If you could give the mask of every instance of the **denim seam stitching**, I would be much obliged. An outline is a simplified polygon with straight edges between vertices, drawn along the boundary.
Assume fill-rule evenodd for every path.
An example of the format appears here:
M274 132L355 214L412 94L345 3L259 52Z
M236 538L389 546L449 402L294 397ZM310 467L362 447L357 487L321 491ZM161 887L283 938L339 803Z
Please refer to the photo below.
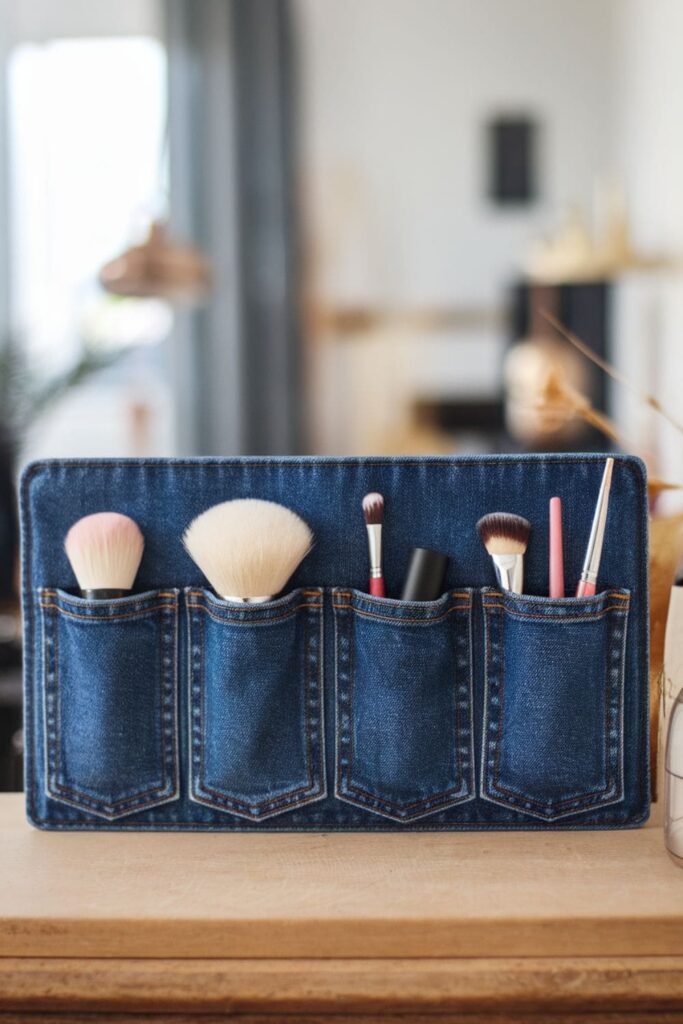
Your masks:
M476 755L474 743L475 732L474 713L474 647L473 624L473 601L468 611L468 673L469 683L468 687L469 707L469 735L468 740L469 762L469 784L470 800L476 799L477 791L476 786L475 767Z
M64 616L86 622L108 622L114 620L133 619L142 617L151 612L168 610L173 611L174 605L170 604L164 604L116 615L80 615L63 608L59 604L41 602L41 607L47 609L53 609L60 612Z
M198 775L194 776L194 757L192 757L193 775L192 797L199 803L222 810L226 808L232 813L250 820L260 821L288 810L292 810L318 800L326 795L322 780L322 774L316 779L312 741L312 727L310 701L310 667L309 662L311 657L309 623L310 615L304 617L304 715L306 739L306 767L308 778L307 784L264 801L248 803L208 786L205 781L204 753L205 747L204 739L206 731L204 713L205 678L206 666L204 620L194 616L200 638L201 685L199 691L200 723L198 741L194 730L192 734L192 746L198 743L200 755ZM247 625L265 625L292 617L301 609L318 610L323 606L318 603L304 602L284 615L257 622L247 621ZM186 601L188 609L205 612L218 623L229 622L244 626L245 620L228 620L212 615L204 605ZM192 703L196 704L195 688L193 684L192 689ZM319 653L315 664L319 671L320 659ZM320 597L320 591L314 592L310 596ZM260 808L269 808L265 813L261 813ZM305 794L300 800L294 799L301 794ZM193 681L195 671L193 666Z
M203 601L211 599L216 600L211 593L201 589L187 587L185 591L186 598L194 597L199 598ZM301 596L306 597L320 597L319 590L301 589ZM243 610L247 612L251 610L255 612L259 610L260 605L246 605ZM275 600L282 603L286 600L286 596ZM226 611L231 610L226 607ZM228 599L221 599L225 601Z
M500 805L508 808L516 806L518 810L551 821L576 813L582 813L623 800L623 766L620 769L618 757L616 772L610 764L613 754L609 733L610 706L612 697L605 702L605 765L607 785L602 789L564 800L552 802L552 808L561 808L571 806L569 810L547 812L548 802L542 803L522 792L504 787L498 780L499 762L501 751L501 733L503 716L504 684L505 673L504 662L499 672L501 681L500 685L499 708L493 721L489 720L488 705L488 695L490 687L490 635L489 622L485 621L486 635L486 676L484 721L485 725L485 737L482 746L482 772L485 779L483 798L496 802L489 790L489 785L493 784L494 792L509 796L518 802L516 805L506 800ZM621 714L620 744L622 749L621 758L623 762L623 697L625 666L625 636L623 638L619 673L620 681L617 687L610 687L610 692L615 691L620 698L619 702ZM496 749L492 765L488 732L489 723L493 725L496 741ZM614 645L611 625L606 648L611 651ZM537 807L539 811L533 811L526 807L519 807L520 800ZM619 620L618 612L625 612L626 608L619 608L612 619ZM504 644L498 639L501 655L504 659ZM503 616L499 615L501 630L503 629ZM561 618L551 621L558 622L568 620ZM627 619L625 615L623 621L626 629ZM494 616L485 615L486 621Z
M458 789L453 788L407 804L398 804L381 795L372 793L350 782L353 769L353 683L355 672L355 644L352 640L352 617L348 614L346 627L348 652L348 694L345 700L350 725L347 743L348 749L348 766L345 770L342 765L338 747L337 795L340 799L366 807L393 820L401 822L415 820L470 800L475 796L468 784L461 763L460 745L464 729L458 728L459 720L456 707L455 723L456 729L454 750L456 771L463 781ZM358 610L349 605L335 603L335 626L337 621L336 609L345 611L349 609L358 615ZM408 811L419 808L414 814L392 814L390 810L378 810L378 805L398 811ZM458 700L458 680L453 688L456 704ZM461 794L464 786L465 792L461 798L449 799L453 793ZM468 612L471 605L450 609ZM418 620L431 622L440 621L446 616L440 616L438 620ZM349 793L357 794L357 801L353 800ZM338 677L338 661L336 661L336 674ZM471 748L471 734L468 741ZM393 619L389 621L408 621Z
M112 808L122 806L127 803L134 802L150 794L167 788L167 782L165 756L164 751L163 782L159 787L154 787L132 794L126 798L108 803L81 790L66 786L56 781L60 765L58 735L61 735L61 726L59 732L52 737L55 744L55 757L54 782L49 778L49 788L68 794L83 801L93 803L99 806ZM55 648L57 654L53 671L56 684L56 707L61 708L58 660L58 639ZM162 629L159 633L159 646L161 655L164 642ZM163 693L161 693L161 704L162 714L166 703ZM162 667L161 677L163 686L164 671ZM112 810L108 816L115 816ZM55 637L59 634L57 630Z
M558 813L540 809L549 807L548 801L544 803L519 790L503 786L499 781L502 728L504 705L505 656L504 654L504 643L500 643L502 664L500 671L499 695L499 709L494 724L497 743L493 766L490 766L492 783L496 792L511 797L517 801L521 800L538 808L537 816L552 820L574 812L579 813L584 809L586 801L591 801L589 807L602 805L603 801L593 799L603 794L613 796L609 790L614 786L607 786L601 789L560 801L553 801L552 808L571 806L571 810ZM608 774L607 759L609 755L606 741L606 777ZM606 702L605 717L606 720L609 712L608 702ZM535 813L526 807L519 809L527 813ZM607 739L608 728L605 720L605 734ZM501 622L500 629L504 629Z
M275 798L257 803L246 803L234 797L230 797L220 791L208 786L203 779L205 771L203 758L204 752L205 721L203 711L204 701L203 696L206 690L205 675L206 669L205 642L205 631L203 624L200 633L202 640L201 654L202 674L202 687L200 695L201 717L201 770L200 783L203 791L208 794L217 802L233 804L246 809L257 809L265 806L272 807L279 803L297 803L290 798L309 791L314 785L314 778L311 763L309 759L310 748L309 737L308 708L306 712L307 753L306 754L308 781L307 785L290 791ZM309 672L308 657L309 649L308 616L304 622L304 639L305 665L304 669L305 691L307 696L309 685ZM302 605L298 607L315 607L310 605ZM197 608L197 604L190 606ZM250 813L249 818L254 817Z
M304 603L300 604L282 615L274 617L256 620L239 618L230 618L216 615L207 607L198 603L188 602L186 607L202 611L216 622L232 625L253 627L258 626L264 626L283 621L293 616L302 609L313 608L321 609L323 605Z
M76 807L81 807L95 814L99 813L111 820L132 812L125 807L131 803L136 804L141 800L158 792L165 796L168 788L168 772L166 743L168 736L168 731L162 720L162 773L162 783L158 786L139 791L119 800L109 802L103 801L81 790L65 786L57 782L56 778L59 767L59 745L57 735L52 738L55 745L55 760L54 779L48 774L47 787L48 795ZM161 676L161 705L162 719L167 706L167 701L163 692L165 671L162 667ZM133 807L134 811L146 810L158 805L159 801L145 802L142 807ZM57 698L59 694L59 674L56 660L54 672L56 683ZM163 630L159 630L159 645L162 650L164 646ZM174 799L177 794L170 792L167 799ZM60 706L58 698L55 703ZM74 800L68 800L68 795Z
M434 601L407 601L383 598L379 598L369 594L352 590L335 588L333 594L333 603L341 607L347 606L337 599L345 598L355 610L362 610L361 605L368 604L386 608L393 607L399 611L403 608L412 606L424 609L429 606L443 601L443 597ZM464 599L471 603L472 599L471 592L460 590L446 592L449 599Z
M570 608L575 604L587 603L589 601L597 602L600 598L604 600L611 599L618 599L628 603L630 599L630 594L615 590L606 590L601 593L588 597L569 596L562 598L555 598L550 600L543 598L543 607L547 607L551 611L555 609ZM537 603L540 599L534 595L513 593L509 591L497 591L492 588L484 587L482 597L498 598L502 599L506 597L516 600L522 599L529 604Z
M163 782L158 786L139 791L119 800L107 802L76 788L65 786L57 781L57 774L59 770L59 745L57 733L52 737L55 747L55 758L54 779L48 774L47 787L49 795L56 799L62 799L62 795L73 797L72 806L81 806L95 813L99 812L94 808L100 808L103 815L111 819L130 812L122 809L128 804L136 803L146 797L168 789L165 742L167 730L162 722L162 745L164 749L162 755ZM60 690L59 683L58 654L55 663L54 673L56 684L56 705L60 708L59 694ZM161 710L163 715L166 706L166 700L162 691ZM163 647L163 631L159 630L159 647ZM162 690L165 673L163 668L160 674ZM135 808L135 810L144 810L151 806L148 802L141 808ZM58 645L54 647L58 652Z
M174 761L173 743L168 747L169 732L164 719L165 714L174 704L174 685L172 680L167 680L164 655L166 647L164 621L167 617L162 614L158 631L162 662L160 674L161 700L162 782L158 785L117 800L107 802L84 791L58 782L61 725L46 728L45 736L47 759L46 793L49 797L77 808L112 820L130 813L144 811L177 798L177 763L175 767L172 790L167 793L168 785L169 753ZM54 623L55 616L43 616L44 646L49 632L52 641L53 655L53 666L45 677L45 705L47 710L48 679L54 678L49 685L53 714L61 717L61 709L59 675L59 648L58 629ZM168 610L175 610L173 633L177 640L177 605L163 607ZM43 608L70 615L58 606L40 604ZM168 698L163 691L170 681ZM160 610L158 606L146 610L150 612ZM129 807L130 803L136 805L142 801L142 806ZM49 631L46 624L48 617L50 621ZM159 794L162 799L155 799L155 794ZM177 762L177 748L174 756Z
M114 601L120 608L122 599L124 610L127 605L132 605L132 611L143 611L148 610L148 602L165 598L173 600L177 599L177 593L172 590L153 589L145 595L132 594L122 598L101 598L89 599L73 596L52 587L40 587L39 592L39 598L54 598L56 601L84 608L91 608L95 611L108 605L114 605Z
M375 619L392 623L400 624L406 624L429 625L440 622L447 618L450 614L460 611L467 611L472 605L455 605L444 613L438 616L427 618L409 618L398 616L384 616L376 613L360 610L351 604L335 604L335 607L341 609L350 609L359 617Z
M489 604L483 603L484 609L501 609L508 615L515 618L538 621L549 622L556 625L560 623L586 621L593 621L604 617L608 612L615 612L625 614L628 610L628 605L609 606L594 613L589 613L570 616L560 615L550 615L525 613L513 611L502 604Z

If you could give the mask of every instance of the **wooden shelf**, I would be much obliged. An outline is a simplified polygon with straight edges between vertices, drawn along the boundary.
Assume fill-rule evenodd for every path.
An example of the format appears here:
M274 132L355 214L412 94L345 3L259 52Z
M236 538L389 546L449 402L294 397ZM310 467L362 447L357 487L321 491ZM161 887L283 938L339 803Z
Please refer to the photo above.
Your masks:
M647 1020L651 1024L683 1023L683 872L666 858L659 826L624 832L571 833L303 834L41 833L25 823L21 796L0 795L0 1023L27 1024L41 1021L200 1024L351 1024L488 1024L492 1019L510 1024L574 1024Z
M0 848L2 852L2 885L0 889L0 955L20 957L226 957L259 958L683 956L683 872L666 857L660 828L653 826L631 831L383 834L293 834L41 833L25 823L21 795L0 797Z

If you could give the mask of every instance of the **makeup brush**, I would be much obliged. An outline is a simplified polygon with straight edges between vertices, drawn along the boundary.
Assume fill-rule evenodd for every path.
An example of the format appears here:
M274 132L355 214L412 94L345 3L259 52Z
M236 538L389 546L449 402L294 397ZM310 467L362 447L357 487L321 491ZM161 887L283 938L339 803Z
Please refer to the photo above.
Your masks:
M248 603L266 602L282 590L300 563L312 547L313 535L307 524L293 511L274 502L257 499L237 499L212 506L192 521L183 536L183 543L190 556L207 578L217 594L227 600Z
M125 595L131 591L142 558L144 539L139 527L132 519L125 515L113 512L98 512L80 519L69 530L65 539L65 550L79 585L83 597L99 599L117 598Z
M486 514L477 522L476 526L482 541L492 559L499 584L503 589L522 594L523 590L523 562L528 543L531 526L527 519L517 515L500 512Z
M367 529L369 549L370 571L368 590L372 596L385 597L385 588L382 565L382 527L384 515L384 498L380 493L372 492L365 495L362 501L362 507Z
M597 579L601 558L614 462L614 458L609 457L606 461L586 552L582 571L576 592L576 597L592 596L596 594Z

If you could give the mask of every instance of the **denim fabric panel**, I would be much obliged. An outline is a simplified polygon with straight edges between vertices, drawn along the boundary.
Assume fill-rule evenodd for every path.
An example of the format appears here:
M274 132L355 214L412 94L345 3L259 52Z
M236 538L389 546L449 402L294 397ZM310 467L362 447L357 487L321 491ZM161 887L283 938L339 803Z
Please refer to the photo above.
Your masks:
M48 588L40 590L39 601L42 614L45 727L46 785L49 796L110 820L175 799L178 795L176 674L177 652L177 591L165 590L112 600L87 600Z
M191 671L192 798L200 803L258 821L324 798L322 676L322 590L316 589L298 590L281 599L257 605L241 605L216 599L209 591L191 588L186 591Z
M437 601L411 603L370 597L360 592L340 589L333 591L336 635L337 744L336 795L341 799L368 809L397 821L411 821L473 798L472 754L471 591L462 590L444 595Z
M540 599L487 590L482 597L485 615L486 687L483 787L483 797L549 821L622 800L624 792L623 757L624 658L629 604L628 591L609 590L592 598Z
M141 592L169 585L201 589L208 584L181 545L182 532L193 517L215 502L247 496L279 501L301 514L311 526L317 542L288 585L292 588L324 587L324 647L319 668L324 680L327 779L335 776L335 643L332 599L327 587L365 588L367 584L367 537L359 505L365 492L377 490L385 495L387 513L384 531L386 592L399 594L413 545L442 549L450 558L444 591L463 583L476 588L495 585L491 562L474 528L480 515L499 508L525 515L532 521L532 539L525 560L525 589L529 595L547 593L547 500L558 493L566 509L565 577L571 587L580 571L605 457L597 453L444 457L316 457L51 460L30 465L21 481L22 577L25 642L24 660L25 768L28 819L37 827L51 829L264 831L513 829L634 827L643 821L649 809L648 695L647 497L642 463L632 457L617 454L600 576L631 592L625 653L623 800L550 821L504 803L476 797L413 820L398 820L328 794L324 799L267 818L240 817L219 805L211 806L191 799L187 615L179 615L179 664L180 795L176 800L109 820L49 795L46 773L42 613L35 600L37 588L47 582L68 592L77 585L62 545L68 528L82 515L108 508L133 516L145 536L145 549L136 584ZM475 771L481 763L485 684L484 626L477 593L472 620Z

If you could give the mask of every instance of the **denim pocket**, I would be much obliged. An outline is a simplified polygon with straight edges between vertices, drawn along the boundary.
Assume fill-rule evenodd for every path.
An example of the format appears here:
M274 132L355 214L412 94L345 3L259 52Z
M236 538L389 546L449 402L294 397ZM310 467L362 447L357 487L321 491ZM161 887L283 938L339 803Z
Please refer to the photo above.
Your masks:
M548 822L623 800L623 709L625 649L630 592L614 589L590 598L547 599L486 590L484 594L486 685L483 746L482 797Z
M85 600L55 589L42 589L39 595L42 614L44 698L47 794L52 798L109 820L161 804L178 797L177 744L177 590L158 590L114 600Z
M355 590L339 590L333 592L335 617L337 736L335 793L339 799L403 823L429 815L473 797L472 756L471 591L449 593L436 601L412 603L374 598Z
M297 590L280 599L261 604L241 605L218 599L207 590L191 588L186 591L190 642L192 800L252 820L262 820L325 797L324 772L322 682L322 590L316 589Z

